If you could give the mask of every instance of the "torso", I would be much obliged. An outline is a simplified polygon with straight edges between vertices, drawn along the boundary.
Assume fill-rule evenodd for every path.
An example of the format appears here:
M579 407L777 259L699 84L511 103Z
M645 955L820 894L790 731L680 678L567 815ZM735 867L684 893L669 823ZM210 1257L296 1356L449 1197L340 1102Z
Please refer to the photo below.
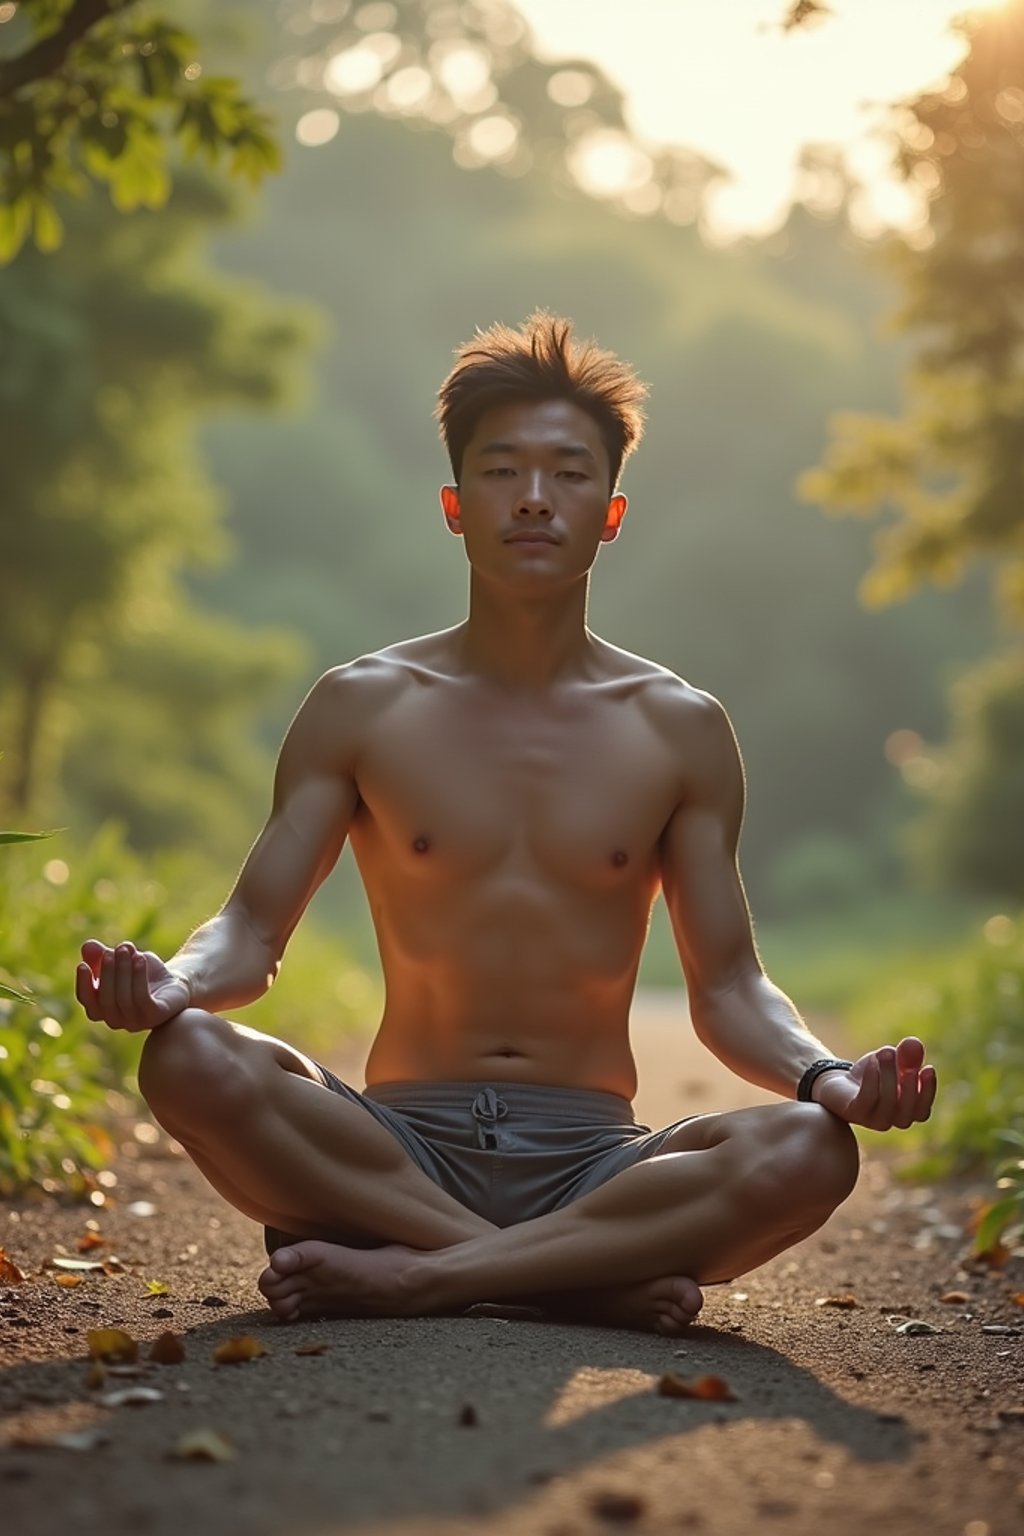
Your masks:
M666 698L693 691L662 668L596 640L591 677L540 691L505 690L458 673L448 632L398 645L365 660L378 695L361 732L354 774L360 798L349 834L375 924L387 992L383 1019L367 1063L367 1082L474 1080L530 1082L607 1091L632 1098L637 1080L628 1038L629 1007L659 879L659 839L680 798L685 772L662 724Z

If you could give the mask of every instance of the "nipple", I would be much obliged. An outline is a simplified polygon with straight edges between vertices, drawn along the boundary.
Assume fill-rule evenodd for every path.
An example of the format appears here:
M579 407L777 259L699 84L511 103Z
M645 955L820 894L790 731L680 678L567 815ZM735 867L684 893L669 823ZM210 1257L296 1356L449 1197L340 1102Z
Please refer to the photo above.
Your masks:
M420 835L415 840L413 844L414 850L419 853L424 853L429 850L430 844L430 840L426 836Z
M618 849L612 855L612 863L617 867L624 867L628 862L628 855L624 850Z

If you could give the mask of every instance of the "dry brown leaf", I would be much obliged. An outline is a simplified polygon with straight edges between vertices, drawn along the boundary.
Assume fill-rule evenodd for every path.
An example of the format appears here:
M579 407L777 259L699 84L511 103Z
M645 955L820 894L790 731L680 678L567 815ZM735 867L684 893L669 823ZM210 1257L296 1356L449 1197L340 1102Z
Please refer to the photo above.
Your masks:
M725 1380L717 1375L704 1375L694 1378L684 1378L674 1373L664 1373L657 1382L658 1395L679 1398L725 1401L737 1401L736 1397Z
M0 1285L7 1285L23 1283L27 1280L27 1276L14 1261L7 1257L4 1249L0 1246Z
M81 1274L63 1273L54 1277L55 1283L63 1287L75 1287L81 1285L85 1279Z
M160 1364L179 1364L185 1359L185 1350L182 1338L171 1331L164 1331L153 1342L149 1351L149 1359Z
M213 1350L213 1358L216 1364L233 1364L246 1362L266 1354L264 1346L256 1339L251 1336L240 1336L229 1339Z
M108 1371L101 1358L92 1359L86 1378L86 1385L89 1390L97 1390L103 1387L106 1383Z
M77 1239L76 1248L79 1253L86 1253L94 1249L104 1246L106 1241L98 1231L88 1230Z
M325 1342L302 1345L294 1350L295 1355L300 1356L319 1356L328 1352L330 1346Z
M856 1296L850 1293L825 1296L816 1298L815 1305L821 1307L827 1306L844 1309L853 1309L861 1305Z
M235 1448L225 1436L213 1429L201 1429L188 1432L181 1436L172 1450L171 1455L177 1459L198 1460L220 1463L232 1461L238 1456Z
M963 1305L970 1302L970 1297L968 1293L962 1290L952 1290L945 1293L939 1297L940 1303L951 1305Z
M1013 1303L1024 1308L1024 1292L1018 1292L1011 1295L1009 1299Z
M118 1274L126 1273L126 1265L115 1255L110 1255L103 1260L100 1266L104 1274L110 1276Z
M138 1345L135 1339L125 1331L115 1328L106 1329L102 1328L87 1331L88 1350L90 1358L113 1362L132 1363L138 1358Z

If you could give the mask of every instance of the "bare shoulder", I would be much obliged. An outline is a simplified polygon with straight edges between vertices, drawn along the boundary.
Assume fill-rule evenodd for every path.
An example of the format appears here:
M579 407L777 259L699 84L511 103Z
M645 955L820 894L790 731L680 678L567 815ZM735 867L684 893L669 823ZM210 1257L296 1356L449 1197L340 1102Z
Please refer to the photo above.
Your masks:
M628 685L648 721L667 748L680 774L680 798L700 798L704 790L716 795L743 792L743 772L735 734L726 709L714 695L686 681L672 670L642 657L609 646L609 663Z
M326 744L352 752L358 750L367 729L386 710L405 696L409 689L421 685L437 672L441 636L428 635L397 643L331 668L320 676L307 695L292 726L308 739L314 737Z

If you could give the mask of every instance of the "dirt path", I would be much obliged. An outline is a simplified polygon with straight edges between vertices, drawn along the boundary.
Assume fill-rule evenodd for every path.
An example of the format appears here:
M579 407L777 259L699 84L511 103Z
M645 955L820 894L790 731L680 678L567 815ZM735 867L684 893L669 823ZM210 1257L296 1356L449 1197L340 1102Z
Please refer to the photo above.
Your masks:
M1010 1298L1024 1278L965 1267L968 1191L936 1193L895 1187L877 1153L869 1153L859 1190L821 1234L734 1286L712 1289L700 1325L684 1341L476 1313L461 1318L309 1323L281 1329L257 1305L252 1282L262 1260L257 1231L209 1192L182 1157L128 1136L108 1208L19 1207L0 1228L0 1241L31 1275L27 1283L0 1289L0 1504L4 1530L28 1536L45 1530L152 1536L427 1536L576 1536L601 1531L745 1533L760 1527L783 1535L1010 1536L1024 1520L1024 1310ZM689 1111L757 1100L690 1040L679 999L647 994L638 1002L633 1029L641 1073L638 1117L662 1123ZM186 1361L87 1385L86 1331L119 1325L147 1343L167 1328L185 1336ZM61 1287L47 1261L76 1248L91 1217L126 1270ZM661 1397L654 1388L662 1373L723 1376L737 1400L704 1402ZM231 1439L234 1459L220 1463L170 1459L183 1434L210 1429ZM213 1347L240 1333L255 1337L267 1353L245 1365L215 1365ZM105 1393L143 1386L162 1394L146 1406L105 1406ZM922 1318L941 1332L900 1336L888 1315ZM60 1448L54 1439L82 1432L86 1449ZM858 1306L819 1305L820 1298L854 1295ZM967 1293L959 1305L939 1300L952 1290Z

